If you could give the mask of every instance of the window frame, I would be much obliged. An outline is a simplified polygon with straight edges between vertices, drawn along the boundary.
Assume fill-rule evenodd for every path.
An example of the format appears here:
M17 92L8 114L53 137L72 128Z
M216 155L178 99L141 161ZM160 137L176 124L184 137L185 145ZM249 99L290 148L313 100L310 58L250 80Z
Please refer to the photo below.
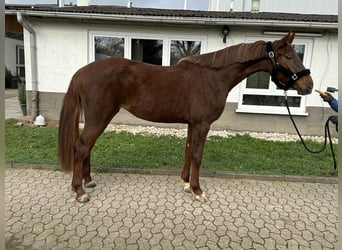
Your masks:
M249 113L264 114L268 114L287 115L287 109L283 106L273 106L253 105L249 105L243 104L243 99L244 95L255 95L278 96L284 96L284 90L278 89L276 85L272 82L270 77L268 89L246 88L247 78L240 83L240 93L238 103L238 107L236 110L237 113ZM293 42L293 44L301 44L305 45L305 51L303 59L303 63L306 68L310 68L312 55L313 45L313 39L308 38L304 38L298 37ZM302 116L307 116L308 114L306 110L307 97L305 96L298 95L296 90L287 90L287 97L300 97L301 99L299 107L290 107L290 110L293 115ZM282 37L263 37L261 40L260 37L247 37L246 41L247 43L254 42L260 40L271 41L276 40Z
M94 39L96 36L113 37L124 38L124 58L131 59L132 55L132 47L131 45L132 39L143 39L158 40L162 40L163 44L162 55L162 66L170 66L171 58L171 40L188 41L197 41L201 43L200 55L207 51L207 37L202 35L181 35L183 34L175 35L165 35L165 33L147 33L139 32L141 33L131 32L130 33L126 32L90 31L89 30L88 59L89 63L95 61L95 44Z
M24 46L22 45L16 45L16 74L21 78L25 78L25 59ZM21 54L20 56L21 52L23 57L23 62L20 62ZM23 72L23 75L19 73L22 72ZM22 71L20 70L21 68L22 70Z

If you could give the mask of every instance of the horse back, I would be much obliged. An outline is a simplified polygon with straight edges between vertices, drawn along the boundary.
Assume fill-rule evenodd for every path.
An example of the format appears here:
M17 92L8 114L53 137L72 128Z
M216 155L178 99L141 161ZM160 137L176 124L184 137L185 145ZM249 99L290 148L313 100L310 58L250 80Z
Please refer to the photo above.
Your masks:
M121 58L112 57L94 62L84 67L80 72L81 86L85 101L88 107L95 105L105 108L105 106L122 107L138 117L146 120L158 122L168 122L187 123L194 119L218 119L217 115L213 113L213 109L217 109L217 106L215 94L208 84L208 77L209 73L199 66L187 63L182 63L178 65L168 67L148 64ZM219 105L221 110L223 110L224 103Z

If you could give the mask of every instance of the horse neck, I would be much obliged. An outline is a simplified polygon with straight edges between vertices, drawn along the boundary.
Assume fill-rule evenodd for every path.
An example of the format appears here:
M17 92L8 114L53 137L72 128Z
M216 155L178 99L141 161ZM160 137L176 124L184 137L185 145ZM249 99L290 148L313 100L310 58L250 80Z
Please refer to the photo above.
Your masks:
M271 63L268 59L264 59L259 61L249 62L239 65L236 66L237 70L238 73L236 79L237 83L241 82L244 79L254 73L261 71L268 72L270 73L272 69L272 67Z
M252 74L259 71L270 72L272 71L272 66L268 58L266 48L266 44L261 50L260 55L252 60L247 60L244 62L237 62L230 64L226 67L222 67L219 71L221 78L224 82L225 87L228 88L228 91L234 87L247 77Z

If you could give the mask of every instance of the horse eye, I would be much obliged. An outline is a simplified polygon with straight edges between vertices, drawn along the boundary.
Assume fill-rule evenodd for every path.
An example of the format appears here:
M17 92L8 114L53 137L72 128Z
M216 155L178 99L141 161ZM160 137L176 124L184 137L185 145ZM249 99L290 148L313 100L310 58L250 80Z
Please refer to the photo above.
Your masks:
M290 60L293 58L289 55L285 55L286 58Z

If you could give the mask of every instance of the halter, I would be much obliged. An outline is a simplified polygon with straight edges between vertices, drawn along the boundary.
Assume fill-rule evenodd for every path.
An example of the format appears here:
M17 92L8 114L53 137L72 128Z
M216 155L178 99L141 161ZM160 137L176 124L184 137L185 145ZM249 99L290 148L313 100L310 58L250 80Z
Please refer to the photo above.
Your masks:
M271 61L273 68L272 67L271 79L279 88L284 90L286 91L290 88L291 88L295 81L296 81L302 77L310 74L310 70L306 69L296 73L294 73L281 65L276 61L274 52L272 46L272 42L267 42L267 46L266 47L268 54L268 56ZM286 84L278 80L276 75L279 72L288 77L289 79Z

